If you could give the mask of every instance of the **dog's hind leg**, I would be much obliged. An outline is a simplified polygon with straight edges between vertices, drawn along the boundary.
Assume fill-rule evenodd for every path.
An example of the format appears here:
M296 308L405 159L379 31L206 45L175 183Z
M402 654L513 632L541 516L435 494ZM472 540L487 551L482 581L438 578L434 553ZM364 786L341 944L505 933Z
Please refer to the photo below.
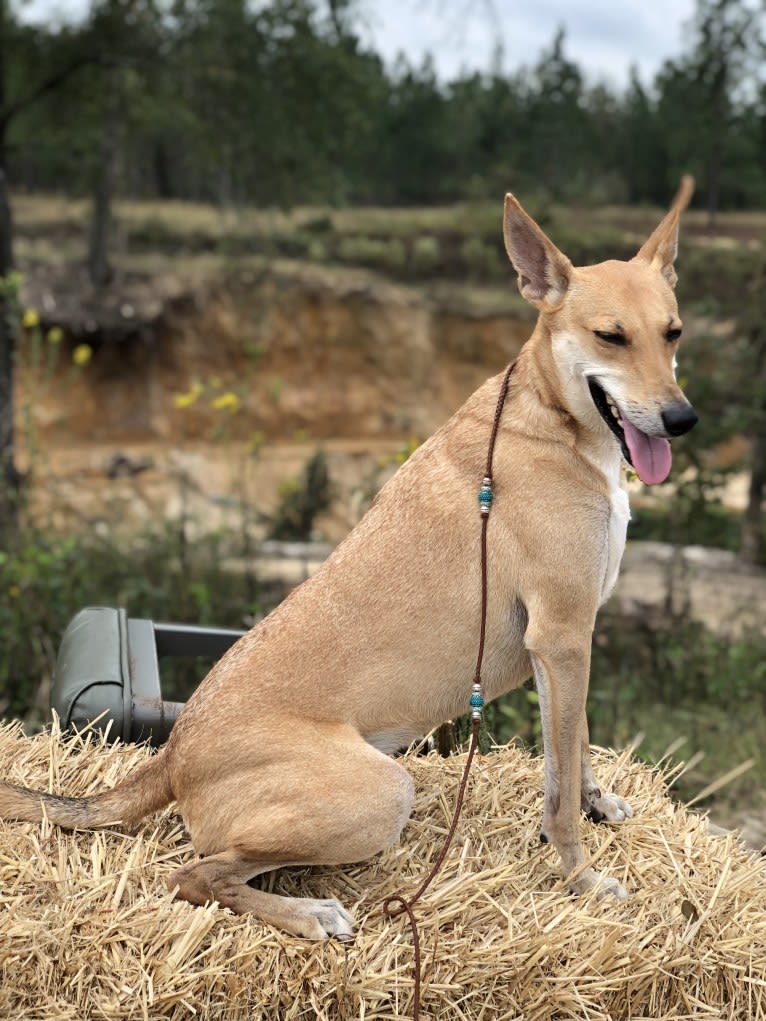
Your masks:
M581 773L581 807L586 816L595 822L621 822L633 816L633 809L626 800L612 793L604 793L593 775L587 719L583 713L582 728Z
M296 898L276 895L252 888L247 882L258 875L277 867L272 865L262 866L241 856L237 851L229 851L198 860L178 869L171 874L168 884L171 889L177 887L178 896L194 904L202 905L214 901L238 914L251 913L263 922L273 925L299 937L316 940L332 937L347 939L353 936L353 920L341 904L333 899Z
M297 936L311 939L348 938L353 934L352 918L337 901L279 896L252 888L247 881L261 874L289 865L343 864L367 859L395 841L409 816L413 798L412 779L401 765L372 748L352 729L340 724L309 724L294 720L288 728L289 742L274 748L270 756L249 766L245 755L226 762L227 771L220 770L221 760L206 763L179 798L195 847L204 857L173 871L167 883L180 897L197 904L215 901L237 913L250 913ZM199 782L203 772L218 779Z

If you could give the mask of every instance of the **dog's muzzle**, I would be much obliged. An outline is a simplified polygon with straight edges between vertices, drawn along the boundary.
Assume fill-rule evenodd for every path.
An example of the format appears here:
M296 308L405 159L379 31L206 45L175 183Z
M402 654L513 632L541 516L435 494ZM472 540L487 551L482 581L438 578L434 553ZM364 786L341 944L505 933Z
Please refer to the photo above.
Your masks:
M668 437L678 437L689 431L698 422L698 416L689 402L684 400L670 404L661 411L660 415L665 435L645 432L633 423L597 379L589 376L588 385L592 400L601 417L619 442L624 458L635 470L641 480L647 484L655 484L664 481L669 473L672 459Z

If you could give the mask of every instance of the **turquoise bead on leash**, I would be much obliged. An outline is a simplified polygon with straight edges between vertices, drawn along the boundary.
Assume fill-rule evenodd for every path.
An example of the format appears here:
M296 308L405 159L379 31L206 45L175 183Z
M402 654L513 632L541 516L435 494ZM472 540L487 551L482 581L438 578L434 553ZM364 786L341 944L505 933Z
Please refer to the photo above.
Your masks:
M485 476L483 480L481 488L478 494L478 498L480 506L480 511L483 516L488 516L494 496L490 478Z

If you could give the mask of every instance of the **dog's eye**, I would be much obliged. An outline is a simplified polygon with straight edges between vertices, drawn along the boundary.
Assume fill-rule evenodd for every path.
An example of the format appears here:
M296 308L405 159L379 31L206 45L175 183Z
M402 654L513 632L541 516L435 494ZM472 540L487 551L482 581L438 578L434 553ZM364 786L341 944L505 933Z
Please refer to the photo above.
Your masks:
M680 328L676 328L668 330L665 336L667 341L671 343L677 341L681 337L682 331Z
M624 334L620 333L595 330L594 333L599 339L608 343L621 346L627 346L627 340Z

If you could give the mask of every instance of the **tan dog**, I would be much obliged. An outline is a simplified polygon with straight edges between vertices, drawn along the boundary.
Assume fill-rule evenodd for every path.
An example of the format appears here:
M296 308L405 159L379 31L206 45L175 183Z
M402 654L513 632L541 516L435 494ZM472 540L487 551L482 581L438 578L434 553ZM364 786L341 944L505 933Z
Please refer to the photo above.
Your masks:
M438 432L415 453L382 490L364 519L318 571L223 657L190 699L163 750L113 790L87 799L64 798L0 785L0 816L37 821L42 815L67 828L130 824L176 799L201 858L175 870L170 881L184 899L200 904L213 900L304 937L351 936L352 919L338 902L279 897L250 887L249 879L282 866L347 863L368 858L396 840L410 815L414 792L410 775L388 755L445 720L468 710L480 618L479 489L500 383L498 376L486 382ZM545 750L545 789L542 839L555 843L568 876L584 862L578 831L581 808L599 820L620 821L633 812L621 798L600 791L591 771L585 708L594 616L616 581L630 510L621 484L623 455L646 482L660 482L671 468L668 438L690 430L697 417L676 383L673 364L681 327L673 291L679 217L693 189L686 178L670 211L631 262L612 261L575 269L510 194L505 200L504 239L524 297L540 310L536 329L517 359L494 453L495 500L489 523L489 599L484 676L486 698L496 698L534 675L539 694ZM569 885L579 893L594 887L624 898L619 882L581 868Z

